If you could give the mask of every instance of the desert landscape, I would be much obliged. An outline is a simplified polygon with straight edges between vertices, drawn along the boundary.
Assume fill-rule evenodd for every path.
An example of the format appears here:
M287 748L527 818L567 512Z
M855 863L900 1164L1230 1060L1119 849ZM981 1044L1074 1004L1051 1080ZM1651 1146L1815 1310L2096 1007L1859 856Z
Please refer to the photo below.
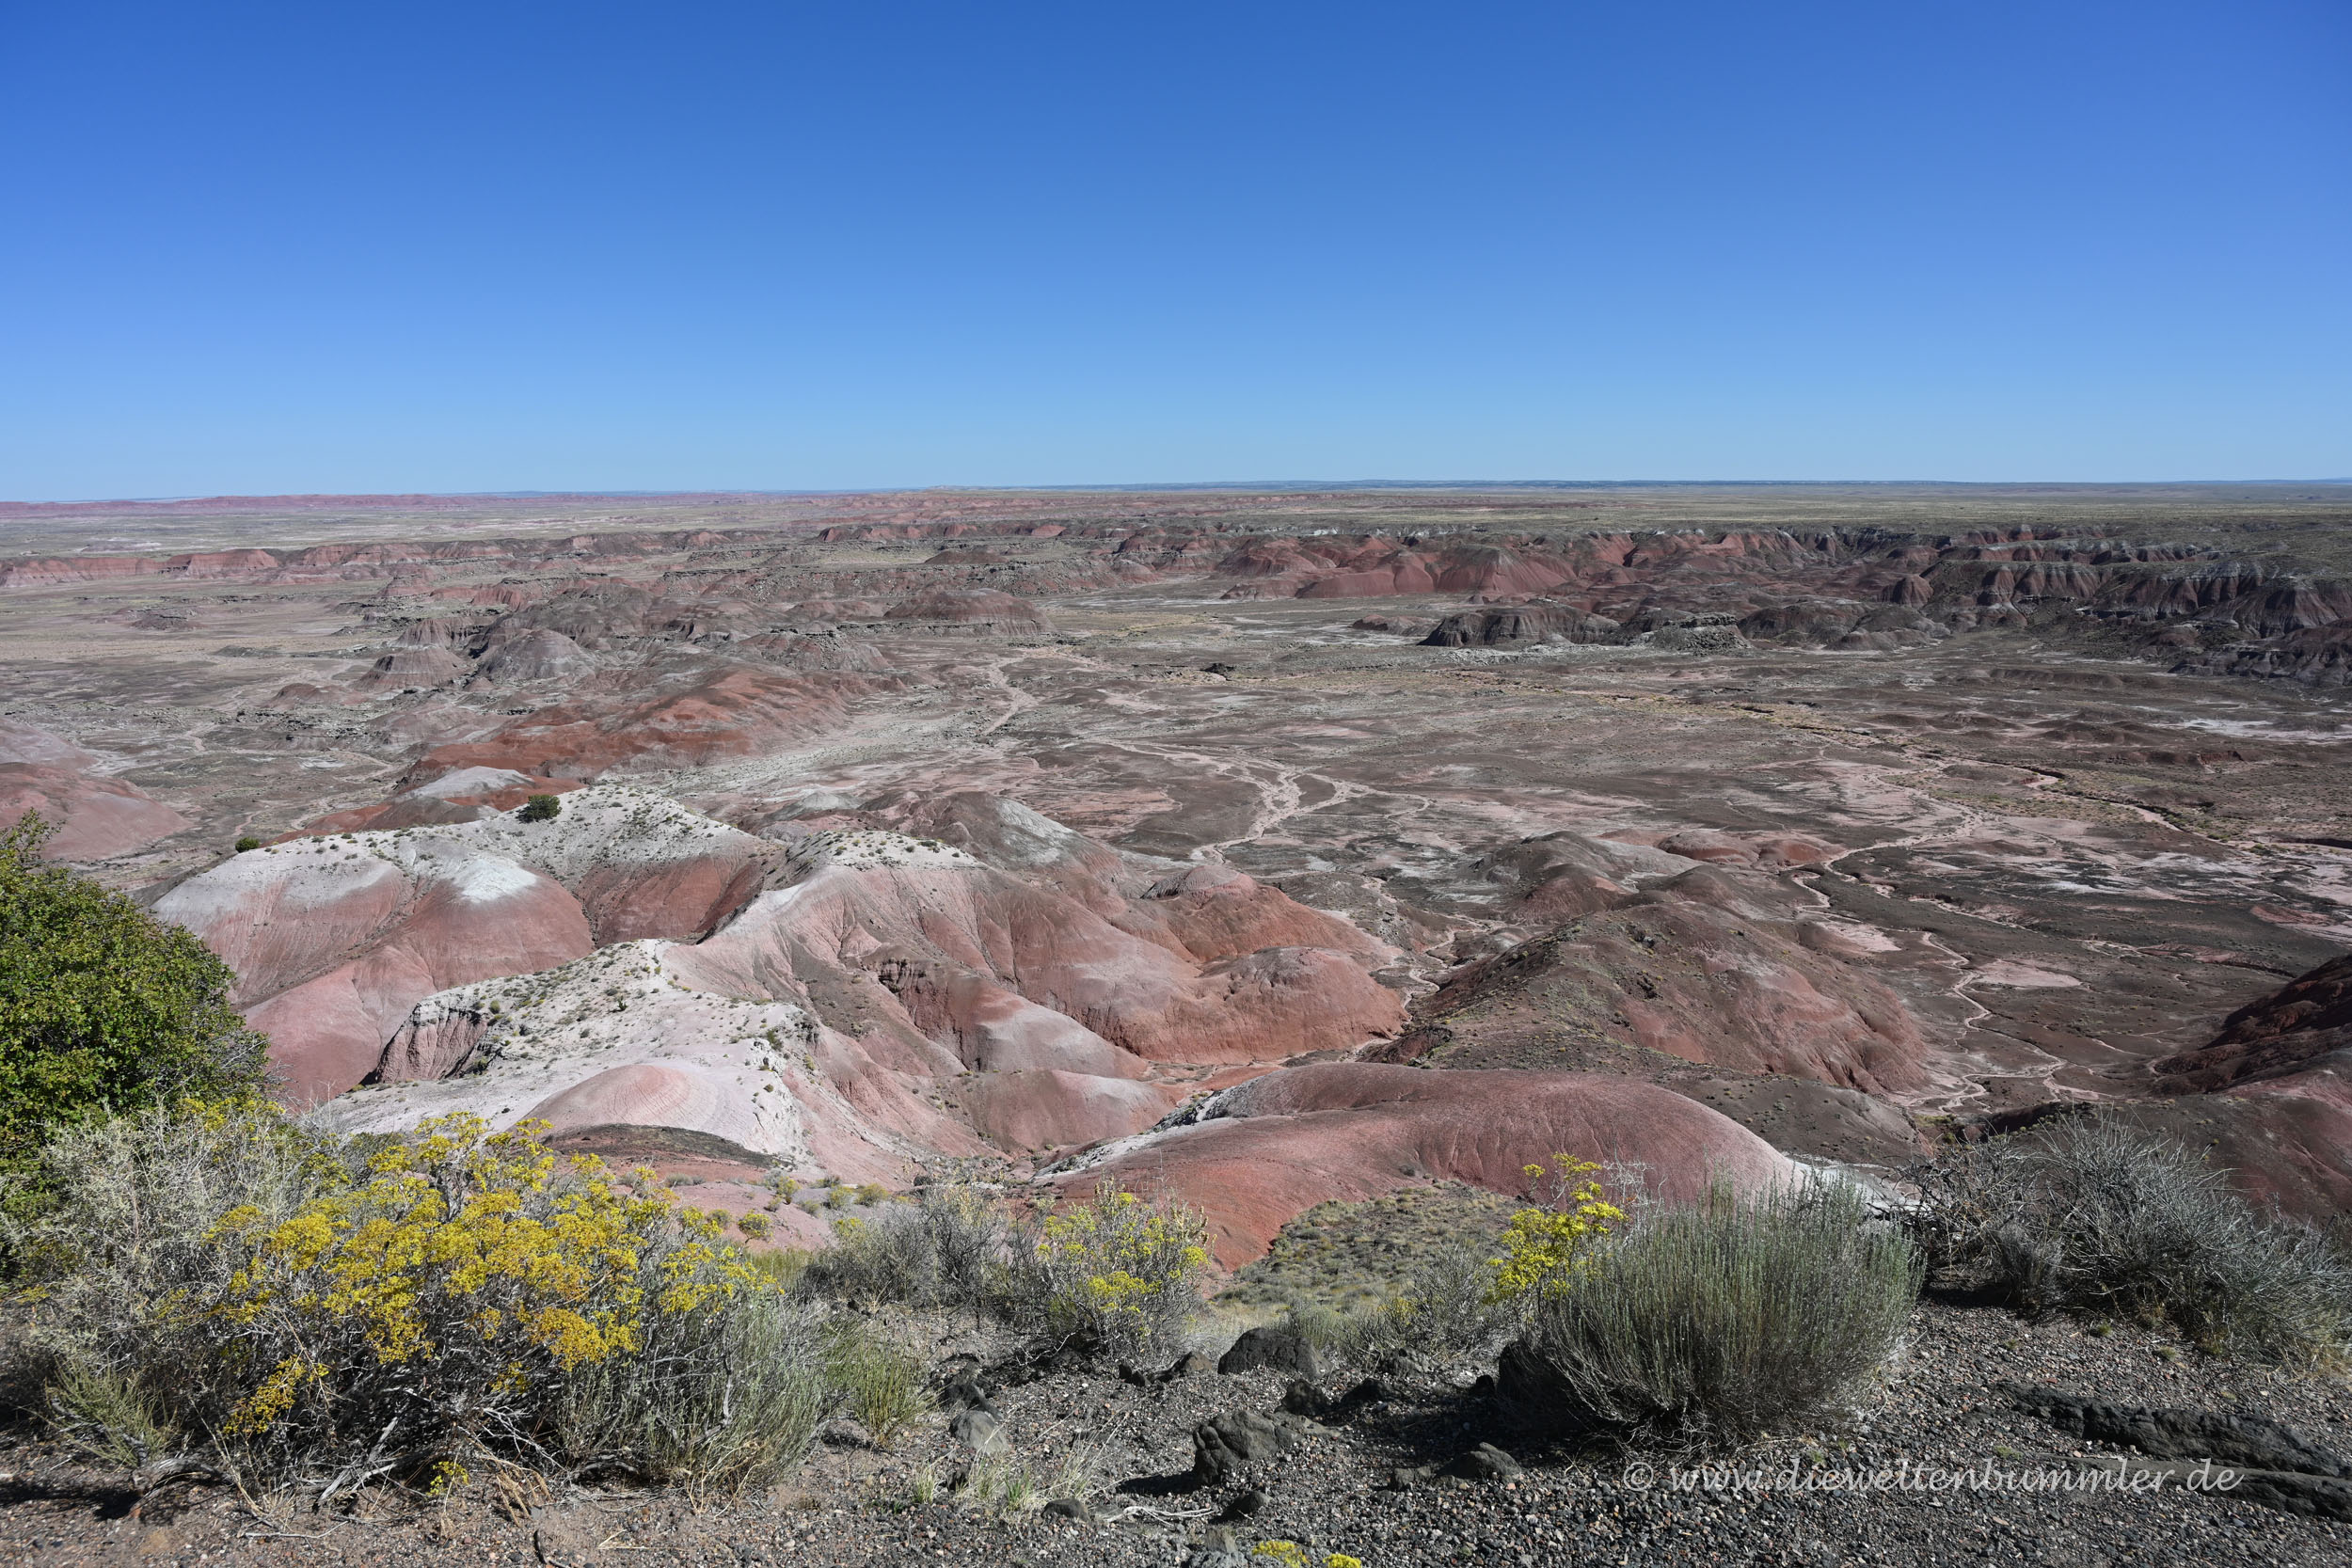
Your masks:
M2140 487L1560 485L619 497L303 497L0 508L0 811L56 823L47 850L197 935L235 971L234 1004L268 1039L275 1098L325 1131L396 1134L451 1112L548 1126L552 1147L658 1170L684 1201L720 1215L772 1214L759 1245L821 1249L849 1218L947 1175L1033 1201L1120 1186L1200 1212L1226 1303L1376 1300L1382 1265L1296 1266L1384 1205L1488 1220L1559 1150L1605 1163L1625 1200L1691 1201L1716 1181L1758 1191L1808 1168L1883 1185L1938 1148L2086 1108L2204 1150L2249 1200L2322 1224L2352 1208L2352 485Z

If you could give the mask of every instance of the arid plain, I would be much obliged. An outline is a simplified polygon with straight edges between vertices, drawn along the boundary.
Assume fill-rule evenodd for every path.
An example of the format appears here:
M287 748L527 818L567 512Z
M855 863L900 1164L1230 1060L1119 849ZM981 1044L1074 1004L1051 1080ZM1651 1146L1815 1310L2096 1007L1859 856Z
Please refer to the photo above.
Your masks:
M2325 1220L2352 1199L2352 485L2056 488L1777 485L961 492L839 496L313 498L0 508L0 808L59 821L54 850L199 933L237 969L246 1017L271 1036L283 1098L343 1130L393 1131L447 1109L549 1121L560 1145L656 1163L698 1203L743 1212L771 1172L902 1191L927 1171L1074 1188L1110 1175L1206 1210L1220 1271L1262 1278L1305 1214L1412 1194L1519 1193L1521 1166L1569 1143L1663 1195L1823 1162L1894 1171L1938 1143L2094 1100L2214 1151L2251 1196ZM830 1214L787 1204L779 1240L820 1244ZM554 821L516 818L534 794L562 799Z
M1899 1163L1937 1118L2012 1116L2054 1101L2116 1097L2206 1129L2294 1208L2352 1202L2352 1139L2323 1135L2346 1107L2322 1054L2238 1070L2197 1059L2231 1015L2352 946L2352 586L2332 571L2352 524L2347 488L2010 489L1771 487L262 500L13 509L0 594L11 812L37 803L64 822L56 848L202 931L235 963L295 1096L323 1101L375 1080L337 1113L377 1126L448 1101L516 1116L568 1091L579 1136L666 1127L712 1138L704 1150L900 1183L926 1159L1143 1164L1182 1188L1199 1134L1123 1145L1200 1094L1299 1060L1607 1072L1672 1088L1801 1157ZM805 1066L755 1132L692 1053L709 1021L622 1018L574 968L596 954L768 1005ZM1430 1177L1509 1176L1521 1155L1476 1112L1425 1107L1388 1150L1221 1196L1229 1267L1309 1203ZM411 1020L429 996L554 972L522 989L594 1032L560 1062L500 1028ZM1329 1073L1278 1146L1387 1095ZM510 808L533 790L581 791L558 823L516 829ZM1631 1158L1648 1114L1628 1112L1607 1135Z

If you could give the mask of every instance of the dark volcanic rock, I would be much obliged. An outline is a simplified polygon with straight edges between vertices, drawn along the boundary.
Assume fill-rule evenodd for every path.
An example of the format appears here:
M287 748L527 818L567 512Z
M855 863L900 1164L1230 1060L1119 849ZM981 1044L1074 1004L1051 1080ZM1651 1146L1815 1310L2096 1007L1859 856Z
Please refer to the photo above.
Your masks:
M1490 1444L1481 1443L1444 1467L1443 1474L1471 1481L1491 1481L1513 1479L1524 1473L1523 1468L1511 1455Z
M989 1449L1002 1446L1004 1439L1002 1420L989 1407L982 1405L965 1409L954 1417L948 1425L951 1434L959 1440L977 1449Z
M1502 1350L1497 1369L1494 1403L1508 1417L1533 1432L1571 1435L1586 1434L1598 1429L1554 1367L1525 1339L1515 1339Z
M1311 1381L1321 1375L1320 1360L1312 1344L1295 1331L1278 1325L1264 1325L1246 1331L1216 1363L1219 1373L1232 1374L1265 1368Z
M1200 1424L1194 1432L1195 1460L1192 1479L1200 1486L1218 1485L1239 1475L1249 1465L1289 1451L1296 1443L1295 1432L1274 1418L1253 1411L1243 1410L1224 1414Z
M2120 1405L2097 1401L2052 1387L2004 1383L1997 1387L2018 1406L2071 1434L2097 1443L2130 1445L2156 1458L2220 1460L2262 1468L2352 1480L2352 1465L2290 1427L2257 1415Z
M1249 1517L1263 1512L1271 1500L1269 1494L1263 1489L1251 1488L1237 1495L1229 1502L1218 1516L1221 1521L1234 1521Z

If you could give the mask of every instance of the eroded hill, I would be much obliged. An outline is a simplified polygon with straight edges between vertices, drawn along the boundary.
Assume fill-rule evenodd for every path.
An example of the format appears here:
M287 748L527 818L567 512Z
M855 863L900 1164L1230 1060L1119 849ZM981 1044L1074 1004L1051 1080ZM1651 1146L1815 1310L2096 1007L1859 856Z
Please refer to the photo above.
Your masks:
M56 850L144 895L230 958L294 1101L344 1128L394 1129L447 1108L548 1120L577 1145L653 1156L720 1207L749 1205L766 1170L897 1187L943 1164L1070 1186L1112 1173L1206 1207L1230 1270L1315 1205L1455 1180L1516 1193L1520 1165L1571 1144L1633 1180L1685 1190L1713 1169L1761 1181L1793 1159L1896 1166L1943 1132L2101 1100L2222 1148L2250 1187L2310 1213L2352 1206L2352 1110L2330 1012L2352 932L2352 585L2338 558L2352 502L2341 490L1988 492L1777 488L642 498L295 499L123 510L13 509L21 555L0 563L0 793L62 822ZM534 793L564 801L552 822L515 816Z

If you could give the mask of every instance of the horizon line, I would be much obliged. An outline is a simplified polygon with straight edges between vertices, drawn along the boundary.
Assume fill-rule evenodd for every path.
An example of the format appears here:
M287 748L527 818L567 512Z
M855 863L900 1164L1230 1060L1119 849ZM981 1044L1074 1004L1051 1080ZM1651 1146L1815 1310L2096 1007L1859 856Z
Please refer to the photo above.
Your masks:
M201 502L384 499L482 500L644 499L704 497L812 497L944 493L1014 494L1129 494L1194 491L1266 491L1308 494L1391 489L1444 490L1708 488L2017 488L2064 489L2323 485L2352 485L2352 476L2298 478L2194 478L2073 480L1830 479L1470 479L1245 480L1021 483L961 483L777 488L726 488L315 491L269 493L192 493L167 496L0 499L5 507L162 506Z

